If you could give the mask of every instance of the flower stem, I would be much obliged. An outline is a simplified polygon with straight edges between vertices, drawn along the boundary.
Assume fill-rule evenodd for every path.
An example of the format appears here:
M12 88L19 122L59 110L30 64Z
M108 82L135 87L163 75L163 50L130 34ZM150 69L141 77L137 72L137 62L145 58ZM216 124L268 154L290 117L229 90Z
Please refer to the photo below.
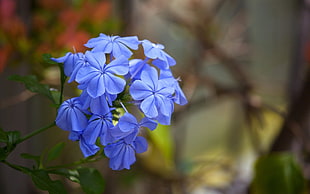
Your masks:
M28 170L27 172L27 168L19 165L13 164L5 160L2 160L4 161L0 161L3 163L10 167L11 167L11 168L24 173L27 174Z
M52 123L46 126L34 131L27 135L19 139L20 140L16 143L20 143L40 133L56 125L55 122Z
M128 111L122 102L120 100L120 103L122 107L125 111L126 112L128 113Z

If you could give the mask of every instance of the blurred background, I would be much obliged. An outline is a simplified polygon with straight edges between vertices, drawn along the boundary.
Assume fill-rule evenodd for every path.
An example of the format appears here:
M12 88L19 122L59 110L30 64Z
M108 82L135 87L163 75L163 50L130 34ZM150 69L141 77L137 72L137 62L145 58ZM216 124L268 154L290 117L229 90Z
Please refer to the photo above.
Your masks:
M125 193L150 194L165 193L222 194L263 193L255 189L255 177L259 168L255 168L255 162L260 156L284 151L292 153L307 184L310 177L309 159L310 99L309 67L310 57L310 1L304 0L157 0L0 0L0 127L6 130L17 130L26 134L49 123L55 119L56 112L47 99L26 90L22 84L7 80L8 76L15 74L22 75L34 74L43 82L59 89L59 67L42 62L42 54L49 53L54 57L59 57L70 51L83 52L87 49L83 46L89 38L96 37L101 33L124 36L137 35L140 40L145 39L165 45L165 50L176 59L177 65L172 68L175 77L180 77L183 90L189 102L185 107L176 106L172 126L161 126L153 132L146 134L150 144L147 153L139 154L137 161L130 170L116 172L109 169L107 158L89 165L98 168L105 180L105 193L121 194ZM55 163L69 163L82 157L77 143L67 140L67 133L55 127L20 145L8 159L15 163L28 166L33 165L31 161L21 158L19 153L39 154L61 141L65 142L65 153ZM0 193L44 193L33 186L30 177L0 164ZM77 184L63 180L69 193L83 193ZM65 90L66 96L76 96L77 92L67 83ZM306 187L302 193L308 193Z

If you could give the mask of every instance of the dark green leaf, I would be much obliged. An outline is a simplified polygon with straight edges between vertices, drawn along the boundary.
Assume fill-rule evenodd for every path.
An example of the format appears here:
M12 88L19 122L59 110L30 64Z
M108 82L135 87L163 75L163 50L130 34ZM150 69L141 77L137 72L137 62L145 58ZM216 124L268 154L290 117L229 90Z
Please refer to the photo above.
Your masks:
M6 132L8 140L7 143L7 151L10 152L16 147L16 145L18 142L20 138L20 132L18 131L8 131Z
M38 189L45 190L47 191L51 194L63 194L67 193L61 181L57 180L51 180L47 172L42 170L33 170L35 171L30 171L30 174L32 178L32 180Z
M2 142L1 145L2 147L0 149L0 160L4 160L9 154L11 152L15 149L16 145L20 139L20 132L18 131L8 131L6 132L1 129L0 132L0 142Z
M252 190L254 194L302 194L304 190L305 182L300 166L297 163L292 155L288 153L279 153L275 154L263 156L258 159L255 166L255 176L253 180L252 186Z
M6 132L1 129L3 128L0 128L0 142L7 143L8 139Z
M34 160L36 162L37 168L40 164L40 156L33 155L26 153L21 153L20 155L22 158Z
M59 156L65 145L65 143L63 142L56 144L54 147L49 150L47 157L47 161L49 161L53 160Z
M58 102L60 98L61 92L57 90L50 90L51 96L52 94L53 102L57 102L57 105L55 106L59 106L59 103Z
M7 143L10 144L16 144L19 140L20 136L20 132L18 131L8 131L6 132L8 140Z
M80 185L79 175L78 171L74 169L74 170L67 169L61 168L62 169L57 169L49 171L50 173L57 174L63 176L67 178L73 182L79 183Z
M88 194L98 194L103 193L105 186L105 184L104 180L98 170L97 170L93 168L80 168L76 170L78 170L79 176L80 184L84 192Z
M17 75L13 75L9 77L9 80L16 81L24 83L26 88L30 91L36 93L38 93L44 95L54 102L55 102L53 97L50 91L50 89L48 85L39 83L36 76L32 75L23 76Z
M58 63L50 59L52 58L51 54L47 53L46 53L42 55L43 61L49 64L56 64Z

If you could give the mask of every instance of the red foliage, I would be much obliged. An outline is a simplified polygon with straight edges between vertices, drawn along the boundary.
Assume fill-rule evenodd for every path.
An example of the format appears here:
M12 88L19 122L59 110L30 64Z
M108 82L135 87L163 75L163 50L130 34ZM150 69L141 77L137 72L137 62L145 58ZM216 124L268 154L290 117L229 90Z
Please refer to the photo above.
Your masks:
M31 53L34 55L31 57L40 57L43 53L68 51L74 49L78 52L82 52L86 49L84 45L90 37L90 34L97 34L100 32L89 32L104 28L105 22L110 16L111 2L98 0L94 1L83 0L79 3L73 6L70 2L61 0L42 0L36 1L36 6L32 8L31 26L27 28L27 34L26 31L26 26L16 13L16 1L12 0L0 0L0 73L9 61L13 63L12 56L13 53L18 53L21 58L15 60L28 60L29 64L32 64L33 69L37 59L26 58Z

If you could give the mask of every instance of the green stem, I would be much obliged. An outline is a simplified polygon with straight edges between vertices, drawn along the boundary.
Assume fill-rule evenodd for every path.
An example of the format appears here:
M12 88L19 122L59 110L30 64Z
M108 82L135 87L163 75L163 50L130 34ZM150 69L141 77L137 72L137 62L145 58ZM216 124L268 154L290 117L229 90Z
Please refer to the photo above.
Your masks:
M54 121L53 123L52 123L47 126L46 126L34 131L27 135L19 139L20 140L16 143L20 143L40 133L56 125Z
M27 168L19 165L12 164L6 161L6 160L2 160L4 161L0 161L3 163L10 167L11 167L11 168L24 173L27 174L28 170Z
M62 103L63 99L63 95L65 80L66 82L67 77L64 73L64 69L62 64L61 66L59 63L60 72L61 72L60 78L61 86L60 92L59 105Z
M99 156L99 157L91 159L87 159L87 157L85 160L85 158L78 161L77 161L70 163L62 165L54 166L47 167L46 170L50 171L56 169L66 168L71 167L78 166L82 164L95 162L98 161L103 158L103 156Z

